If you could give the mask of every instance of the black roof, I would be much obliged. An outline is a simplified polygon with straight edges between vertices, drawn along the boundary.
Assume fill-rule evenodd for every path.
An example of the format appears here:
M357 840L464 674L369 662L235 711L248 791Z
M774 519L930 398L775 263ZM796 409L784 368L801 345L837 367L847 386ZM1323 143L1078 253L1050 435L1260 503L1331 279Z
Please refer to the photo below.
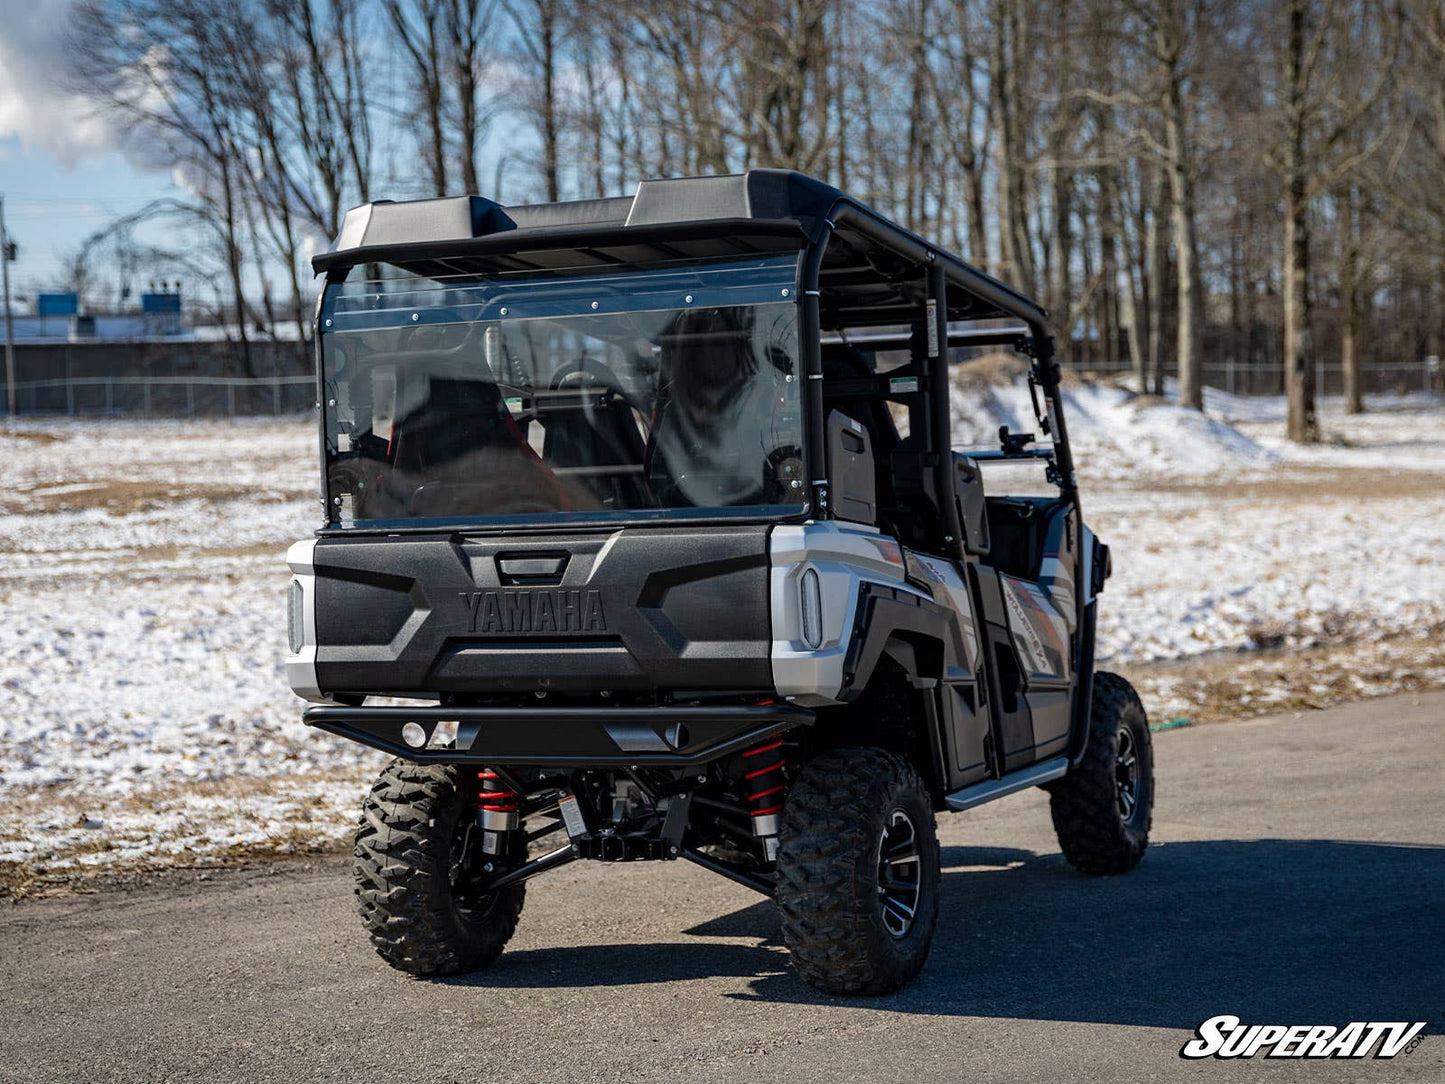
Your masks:
M316 272L340 271L364 263L392 263L429 276L589 266L623 266L663 260L795 251L827 239L823 289L840 292L878 321L893 313L905 318L917 312L915 290L905 283L883 286L899 269L889 263L941 260L970 296L956 302L950 290L949 316L955 320L1011 316L1040 324L1044 315L1035 303L938 246L926 242L825 183L791 170L755 169L742 174L642 181L634 196L507 207L476 195L400 202L377 201L349 210L332 249L312 259Z

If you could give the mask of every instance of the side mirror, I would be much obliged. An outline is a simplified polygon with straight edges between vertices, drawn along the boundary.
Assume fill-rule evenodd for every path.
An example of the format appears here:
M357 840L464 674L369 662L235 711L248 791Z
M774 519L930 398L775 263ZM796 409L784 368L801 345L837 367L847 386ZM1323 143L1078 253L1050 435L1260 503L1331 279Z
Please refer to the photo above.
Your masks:
M877 518L875 465L868 430L861 423L834 409L828 416L826 431L829 488L835 514L838 518L871 525L876 523Z
M990 538L984 487L980 468L976 462L967 456L954 452L953 456L954 472L954 497L957 507L965 552L975 556L987 556L990 549Z

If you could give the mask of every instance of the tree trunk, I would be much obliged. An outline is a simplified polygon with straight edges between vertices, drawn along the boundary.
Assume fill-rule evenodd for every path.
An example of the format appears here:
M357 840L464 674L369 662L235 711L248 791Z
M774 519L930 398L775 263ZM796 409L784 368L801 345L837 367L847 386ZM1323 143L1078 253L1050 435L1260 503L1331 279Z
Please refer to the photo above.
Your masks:
M478 13L475 0L462 0L450 7L452 47L459 111L459 160L464 191L469 194L479 194L481 190L476 160L481 141L481 124L477 100L479 89L477 82L478 44Z
M1290 440L1307 444L1319 440L1314 397L1314 365L1309 288L1310 243L1304 153L1304 49L1307 0L1290 0L1286 76L1286 113L1288 128L1285 156L1285 201L1283 295L1285 388L1287 399L1287 435Z
M1101 176L1099 231L1102 279L1100 290L1098 326L1102 349L1102 364L1106 371L1113 372L1118 371L1120 358L1119 346L1118 251L1118 228L1116 215L1118 203L1115 175L1112 168L1107 168Z
M1150 327L1153 307L1150 289L1149 213L1141 182L1141 194L1137 216L1124 232L1125 251L1128 264L1128 291L1125 297L1130 356L1137 391L1142 394L1147 389L1147 376L1150 357ZM1121 205L1121 221L1128 221L1133 207Z
M1359 414L1363 412L1359 349L1360 311L1361 292L1360 280L1359 194L1355 185L1349 185L1345 194L1342 219L1343 236L1342 241L1340 279L1341 327L1341 358L1345 414Z
M539 5L541 40L539 44L541 55L543 84L542 88L543 100L542 132L543 142L543 171L548 203L560 201L559 171L559 124L557 112L557 81L556 72L557 56L557 13L555 4L547 0Z
M1296 176L1287 190L1284 241L1284 344L1285 384L1288 403L1287 437L1293 441L1309 443L1318 439L1314 394L1314 361L1311 328L1311 302L1308 289L1310 250L1307 202L1302 177Z
M1170 73L1165 120L1168 157L1167 169L1172 203L1172 228L1176 259L1178 314L1176 359L1180 406L1196 410L1202 409L1202 382L1200 340L1203 323L1202 315L1200 262L1196 231L1196 208L1181 78L1177 67Z
M244 293L244 270L237 221L237 205L229 156L223 151L217 158L218 171L222 184L224 216L225 255L238 333L238 351L243 373L248 379L256 376L247 324L247 309Z
M1020 131L1018 73L1023 34L1022 19L1017 5L1006 0L994 0L995 43L990 81L994 96L993 109L999 137L1000 266L999 273L1008 283L1028 294L1035 293L1035 288L1024 191L1024 142Z
M1168 257L1164 231L1160 221L1166 202L1165 179L1160 169L1155 188L1147 226L1148 269L1147 294L1150 300L1148 316L1148 361L1151 390L1154 395L1162 395L1164 390L1164 331L1165 283Z

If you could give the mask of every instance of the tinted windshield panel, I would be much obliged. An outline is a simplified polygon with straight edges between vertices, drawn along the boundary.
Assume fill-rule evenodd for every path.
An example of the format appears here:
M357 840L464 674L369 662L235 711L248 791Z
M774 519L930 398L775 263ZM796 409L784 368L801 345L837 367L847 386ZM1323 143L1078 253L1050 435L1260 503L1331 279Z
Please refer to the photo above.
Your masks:
M795 257L769 257L742 264L692 265L608 275L434 279L392 278L350 282L328 288L322 316L328 499L333 521L343 526L389 526L428 520L495 523L790 514L804 507Z

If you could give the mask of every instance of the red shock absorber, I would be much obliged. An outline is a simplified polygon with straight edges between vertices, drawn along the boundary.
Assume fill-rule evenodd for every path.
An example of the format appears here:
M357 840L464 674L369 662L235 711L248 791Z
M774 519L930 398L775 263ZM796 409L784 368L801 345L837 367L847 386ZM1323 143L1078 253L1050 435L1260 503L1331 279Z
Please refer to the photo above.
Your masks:
M786 784L785 775L786 757L783 740L779 739L744 752L744 790L751 817L754 835L762 842L767 861L776 860L778 850L779 816L782 809Z
M480 783L478 824L483 830L482 851L487 854L501 854L503 834L516 829L520 823L519 808L519 797L497 773L487 770L478 772Z

